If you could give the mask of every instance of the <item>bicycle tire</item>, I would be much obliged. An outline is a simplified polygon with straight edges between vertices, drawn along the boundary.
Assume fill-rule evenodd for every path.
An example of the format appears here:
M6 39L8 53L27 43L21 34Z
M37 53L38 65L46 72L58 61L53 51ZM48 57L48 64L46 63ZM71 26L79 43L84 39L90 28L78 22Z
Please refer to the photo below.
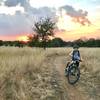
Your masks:
M71 66L68 70L68 76L67 76L69 84L72 84L73 85L79 80L80 76L80 71L79 67ZM70 77L71 71L74 69L78 71L78 74L76 80L75 80L71 82Z

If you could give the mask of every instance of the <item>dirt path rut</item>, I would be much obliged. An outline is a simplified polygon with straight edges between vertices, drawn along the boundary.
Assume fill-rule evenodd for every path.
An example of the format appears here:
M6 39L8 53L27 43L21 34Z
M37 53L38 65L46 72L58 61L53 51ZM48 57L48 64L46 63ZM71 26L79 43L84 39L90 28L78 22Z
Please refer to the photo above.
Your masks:
M60 96L59 100L90 100L88 96L80 91L79 90L77 84L78 86L78 83L74 85L72 85L68 84L67 79L64 75L64 69L66 65L66 57L64 56L55 56L53 59L53 74L54 72L53 78L57 79L56 80L56 82L58 85L57 89L58 87L60 91Z

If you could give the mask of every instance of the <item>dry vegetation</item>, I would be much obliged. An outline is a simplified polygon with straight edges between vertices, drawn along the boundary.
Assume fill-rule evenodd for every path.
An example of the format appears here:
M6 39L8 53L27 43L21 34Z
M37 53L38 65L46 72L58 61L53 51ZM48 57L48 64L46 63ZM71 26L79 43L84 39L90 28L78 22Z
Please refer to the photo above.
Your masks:
M89 96L90 100L100 100L100 48L84 48L86 49L81 49L82 55L82 56L84 60L81 65L81 70L82 76L81 74L81 79L78 85L78 89Z
M53 48L45 50L38 48L30 48L26 47L22 48L8 47L0 47L0 100L63 100L59 98L61 97L60 96L56 89L58 84L54 76L55 74L54 65L54 59L61 57L63 58L62 61L55 61L58 62L63 63L63 65L66 65L67 61L70 58L66 56L68 55L68 54L71 50L71 48ZM90 99L91 100L99 100L100 98L100 53L100 48L81 48L80 50L82 55L83 61L81 65L81 78L77 85L76 86L77 89L88 96ZM65 66L60 69L63 71Z
M45 100L47 97L52 95L53 93L52 86L51 88L50 81L50 73L51 73L48 67L49 66L46 66L44 62L45 62L46 58L45 53L42 49L38 49L24 48L17 48L4 47L0 48L0 100L33 100L34 97L34 100Z

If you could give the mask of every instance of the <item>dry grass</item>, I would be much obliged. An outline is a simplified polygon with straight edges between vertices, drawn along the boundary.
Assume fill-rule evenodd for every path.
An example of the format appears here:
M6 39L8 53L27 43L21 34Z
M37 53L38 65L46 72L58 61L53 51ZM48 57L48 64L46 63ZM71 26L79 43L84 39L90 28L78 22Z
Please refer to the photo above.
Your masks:
M6 47L0 47L0 100L58 100L57 97L56 95L55 97L55 91L52 87L51 82L50 84L52 77L52 61L53 57L58 56L67 56L71 51L71 49L69 48L53 48L47 49L45 52L43 49L37 48L30 48L26 47L24 48ZM81 89L80 90L84 88L84 91L89 87L88 92L92 94L94 91L91 90L91 84L93 85L93 89L95 85L96 96L97 95L99 95L100 90L96 88L100 88L100 84L99 86L100 80L99 81L100 77L100 48L82 48L80 49L82 56L83 60L84 60L82 64L81 65L81 70L84 77L81 79L79 88ZM88 79L88 82L87 83L83 81L87 81ZM96 100L100 100L98 99L93 99ZM80 88L82 86L84 87L82 88ZM85 84L85 88L84 86Z
M46 59L45 53L44 50L40 49L24 48L1 47L0 50L0 100L33 100L34 97L34 100L45 100L46 97L51 95L52 97L53 92L52 88L49 81L50 81L50 72L48 73L49 68L46 67L44 63Z
M99 68L100 64L99 62L100 60L100 48L84 48L86 49L82 49L80 50L82 55L83 61L82 66L86 68L86 72L87 71L94 73L98 73L96 72L100 71L100 66Z

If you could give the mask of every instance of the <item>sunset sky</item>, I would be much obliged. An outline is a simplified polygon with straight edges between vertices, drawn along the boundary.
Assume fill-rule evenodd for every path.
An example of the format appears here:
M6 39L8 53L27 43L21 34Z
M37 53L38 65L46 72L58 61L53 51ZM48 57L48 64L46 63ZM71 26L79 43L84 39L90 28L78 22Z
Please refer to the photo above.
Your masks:
M42 17L50 17L56 21L57 23L57 27L58 27L55 32L55 34L57 37L61 37L63 39L67 41L72 40L70 41L75 40L81 38L100 38L100 0L0 0L0 40L14 40L23 39L23 38L27 39L27 37L26 36L31 34L33 33L32 28L33 24L37 21Z

